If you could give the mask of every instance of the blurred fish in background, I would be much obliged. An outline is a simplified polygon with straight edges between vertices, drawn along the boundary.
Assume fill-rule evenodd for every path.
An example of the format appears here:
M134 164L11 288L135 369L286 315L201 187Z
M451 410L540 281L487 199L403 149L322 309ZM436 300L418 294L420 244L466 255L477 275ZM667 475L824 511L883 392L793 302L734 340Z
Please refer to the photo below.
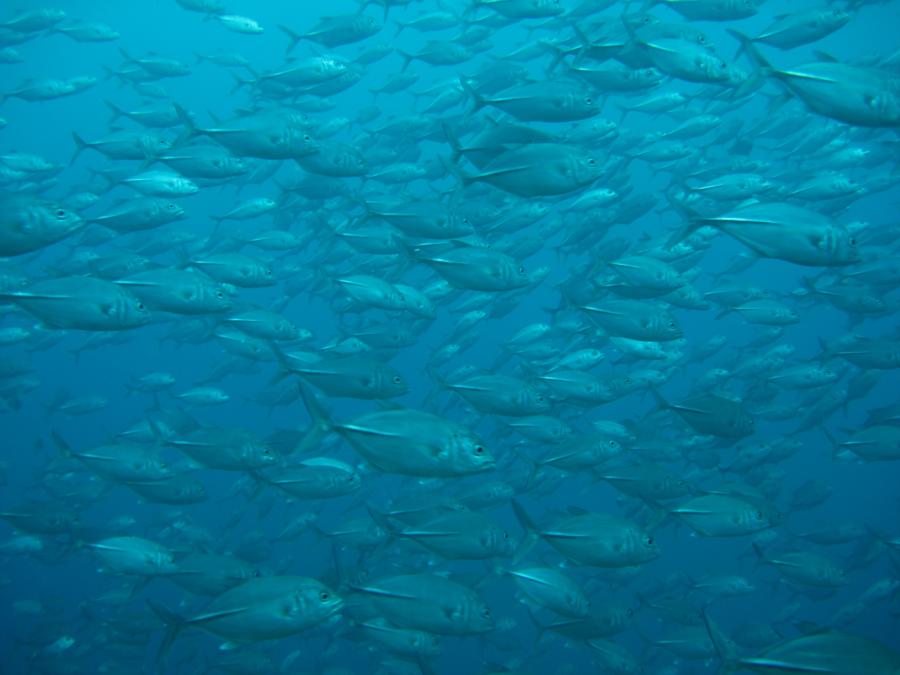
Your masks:
M615 674L810 673L881 675L900 673L900 224L900 0L339 0L320 2L197 0L115 3L60 0L53 6L8 3L0 9L0 406L4 439L0 464L0 648L3 673Z

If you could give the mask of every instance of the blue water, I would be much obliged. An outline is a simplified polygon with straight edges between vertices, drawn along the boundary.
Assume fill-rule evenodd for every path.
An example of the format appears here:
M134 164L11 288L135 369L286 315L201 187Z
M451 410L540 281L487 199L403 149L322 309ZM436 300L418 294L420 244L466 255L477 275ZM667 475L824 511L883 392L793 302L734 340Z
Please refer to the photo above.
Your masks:
M172 372L180 393L228 365L213 383L231 396L225 405L187 409L202 425L241 428L265 439L278 429L305 430L311 421L300 400L270 410L256 401L274 386L277 364L233 358L215 338L181 342L164 339L193 318L155 312L153 324L119 334L120 340L76 353L92 335L73 329L49 347L38 344L39 321L9 304L0 327L23 326L37 331L28 341L2 347L2 361L24 359L37 385L0 412L3 433L1 510L38 500L79 517L70 533L40 536L42 552L0 552L0 673L250 672L385 672L417 672L418 664L381 665L387 652L352 637L349 617L290 637L245 648L271 660L256 670L216 670L221 638L187 630L161 665L155 655L165 628L147 607L146 598L185 614L196 614L209 602L157 577L131 594L140 577L109 574L89 549L89 542L124 533L163 543L179 555L202 550L240 553L267 574L295 574L321 579L349 597L352 580L398 574L398 563L452 574L484 596L500 626L487 636L444 637L442 653L427 663L436 672L592 673L594 654L584 642L537 631L509 578L497 573L513 561L447 561L394 541L359 570L356 551L340 551L336 567L330 546L311 530L285 542L276 538L286 524L311 511L323 530L414 490L449 494L487 480L512 480L530 468L515 453L541 457L545 450L509 431L500 416L479 414L450 391L429 396L435 384L424 368L432 352L444 344L461 313L453 308L474 293L464 290L437 304L437 319L390 359L411 385L398 404L440 414L475 429L500 461L497 471L463 479L428 481L364 471L362 493L323 502L298 502L269 487L258 491L242 473L197 469L209 500L184 508L147 503L119 485L87 498L51 496L46 487L63 465L73 491L103 484L103 479L60 457L50 434L55 430L75 449L101 445L149 414L154 397L127 393L126 381L153 371ZM701 442L692 429L655 414L654 396L644 391L592 408L558 403L551 412L585 433L594 420L624 421L681 449L663 465L703 491L738 482L774 485L767 497L783 517L768 533L778 534L771 551L810 550L825 556L847 571L847 581L832 593L798 593L752 553L753 536L704 537L670 517L653 532L662 556L634 571L579 567L541 541L526 559L533 564L559 565L583 584L596 607L619 606L634 613L612 640L629 650L648 673L714 673L721 663L714 651L692 660L652 643L679 627L659 606L682 594L682 574L741 574L754 582L753 594L721 599L688 596L693 612L703 605L727 635L749 621L773 626L785 638L830 620L879 580L899 581L900 504L898 462L834 461L831 442L819 428L793 435L803 446L796 454L755 474L721 473L686 458L688 444ZM91 141L111 132L105 100L132 110L147 100L104 73L122 66L121 47L136 57L156 53L191 64L190 76L161 80L170 97L207 127L255 104L246 87L236 91L227 67L195 62L195 52L239 52L260 72L282 66L287 39L275 26L309 29L320 16L355 12L357 2L228 2L229 13L250 16L266 29L262 35L239 35L168 0L141 3L61 1L55 4L71 18L108 23L122 34L115 42L83 43L49 32L18 46L24 62L0 65L0 90L9 91L30 78L95 75L100 83L74 96L37 103L10 98L0 105L0 150L33 153L63 167L41 196L60 201L91 186L102 199L82 214L92 218L135 193L124 185L104 189L91 172L113 166L143 171L140 162L110 160L89 149L73 161L72 131ZM646 367L672 370L661 390L670 401L692 393L700 375L711 367L732 367L777 345L791 345L787 365L811 362L821 354L820 342L851 334L899 340L897 311L856 322L822 300L792 297L804 278L821 270L763 258L730 280L771 291L801 315L771 346L746 347L765 327L751 325L738 313L672 309L684 330L684 354L716 334L728 337L726 349L702 363L620 362L615 347L596 338L606 358L593 372L604 376ZM356 200L342 197L308 202L289 225L294 234L314 231L310 244L273 262L276 273L287 264L299 265L300 273L269 288L238 290L238 302L267 307L286 299L282 314L315 334L307 349L318 351L366 319L401 324L410 318L376 309L340 317L341 289L314 284L333 273L367 273L365 257L322 260L335 246L322 232L362 213ZM492 29L485 51L459 66L409 65L420 78L406 91L373 97L370 92L403 66L397 53L362 68L362 81L331 98L333 109L308 115L317 124L376 105L380 114L374 121L351 125L334 138L367 154L373 144L366 135L394 118L421 113L430 98L411 94L481 69L490 60L542 39L570 38L572 31L532 19ZM530 272L549 265L548 278L517 296L509 315L479 322L477 342L440 369L446 375L461 365L491 370L505 341L530 322L552 322L561 284L582 273L588 255L557 250L573 223L568 198L528 198L550 208L544 219L513 236L533 236L558 221L541 250L521 262ZM188 212L185 221L97 244L88 230L9 262L32 280L48 278L85 251L107 254L185 230L198 240L215 234L210 216L253 196L279 200L281 185L304 173L287 161L272 178L244 186L241 178L176 200ZM849 145L883 153L884 161L840 168L862 185L897 172L897 128L872 130L842 124L818 115L771 83L721 116L745 121L743 134L767 116L805 114L809 126L833 124ZM847 26L814 44L786 51L761 48L779 68L817 60L816 50L848 64L897 54L900 4L892 0L854 10ZM540 523L572 507L655 522L660 515L588 475L564 474L554 488L517 496ZM590 255L603 256L603 241L625 238L633 255L649 238L658 244L683 224L664 199L673 171L636 159L628 165L628 186L655 199L655 208L632 223L615 223ZM426 34L408 28L394 40L395 22L442 9L460 13L469 3L428 1L391 9L384 29L363 42L327 50L302 41L293 56L333 53L352 60L362 48L384 42L414 52L431 39L453 39L460 27ZM864 427L870 410L900 402L897 370L878 370L872 389L833 412L823 424L840 442ZM866 223L861 241L896 230L897 185L858 199L831 216L837 224ZM732 22L692 22L709 36L723 60L750 71L726 26L754 34L799 3L767 0L754 17ZM895 591L837 627L900 649L899 596ZM694 269L691 282L700 293L714 290L747 247L719 233ZM822 157L790 157L771 140L755 138L751 157L771 164L760 172L778 184L796 184L798 171L817 171ZM430 193L430 186L459 200L456 178L446 170L437 181L415 180L407 187L369 182L362 190L369 199ZM821 547L795 535L820 524L861 524L867 533L848 543ZM74 396L103 395L109 404L84 416L68 416L47 408L62 389ZM680 119L631 113L618 131L636 137L676 127ZM822 481L833 490L823 504L791 513L791 495L808 480ZM423 167L451 154L448 142L403 137L387 144L419 147ZM738 446L785 438L797 422L757 419L757 431ZM337 421L377 408L372 401L326 398L325 405ZM394 279L419 288L440 279L427 265L411 263ZM317 451L365 467L362 457L333 436ZM489 123L466 102L445 114L479 130ZM517 539L524 535L508 504L488 510ZM718 90L669 78L649 94ZM685 141L713 158L724 159L722 148L708 147L713 134ZM155 263L178 266L192 253L175 250L152 257ZM599 116L618 122L620 94L611 94ZM545 78L548 55L523 62L535 79ZM775 400L802 408L808 392L784 391ZM470 199L500 199L505 194L491 187L467 191ZM326 178L357 196L363 181L353 178ZM713 446L721 467L729 466L735 445ZM861 370L835 358L844 386ZM736 379L730 392L748 397L753 380ZM572 123L532 123L556 134L571 130ZM688 22L665 6L652 11L664 20ZM274 228L272 214L248 222L260 231ZM873 290L896 308L896 288ZM55 654L57 639L72 637L75 644ZM4 522L0 540L9 542L17 532ZM498 371L523 377L513 360ZM163 392L162 407L178 407L180 401ZM265 260L283 254L243 249ZM162 451L173 463L184 458L169 447ZM550 623L552 612L536 610L538 622ZM5 3L2 16L13 16L16 3ZM382 21L380 5L363 10ZM619 14L619 2L599 16ZM895 240L884 247L897 255Z

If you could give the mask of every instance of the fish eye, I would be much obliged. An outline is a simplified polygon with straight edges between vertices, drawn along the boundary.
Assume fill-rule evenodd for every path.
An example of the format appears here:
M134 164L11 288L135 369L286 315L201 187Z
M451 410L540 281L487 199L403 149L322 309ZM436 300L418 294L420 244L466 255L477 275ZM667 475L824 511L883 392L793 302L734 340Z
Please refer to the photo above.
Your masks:
M596 160L592 158L591 157L588 161L588 164L592 166L596 165Z
M475 446L474 451L475 455L483 455L485 451L484 447L479 445L480 446Z
M64 209L57 209L55 213L55 214L58 219L62 219L66 217L67 213Z
M612 448L616 447L617 443L615 442L617 441L611 440L609 442L608 440L608 445L611 449Z
M401 384L402 382L402 378L398 375L399 376L394 376L392 379L393 383L397 384Z
M167 208L171 211L175 210L176 208L176 206L172 203L168 203L167 206Z
M485 607L481 611L481 615L485 618L489 618L491 617L491 613L490 609Z
M585 103L588 105L592 105L593 103L593 99L590 97L586 97L585 99Z
M518 271L519 274L525 274L525 270L524 267L519 267L517 271Z
M648 535L644 537L644 541L646 545L651 546L654 544L654 538Z
M853 237L852 236L849 240L849 245L852 246L856 246L856 239Z
M222 299L224 298L224 295L222 291L217 291L216 296L217 298Z
M676 327L676 323L674 321L670 321L669 323L669 327L671 328L675 328Z
M328 601L330 599L330 595L328 592L322 591L319 596L321 601L324 602Z
M143 303L139 303L137 304L137 308L139 311L143 311L145 308L144 304Z

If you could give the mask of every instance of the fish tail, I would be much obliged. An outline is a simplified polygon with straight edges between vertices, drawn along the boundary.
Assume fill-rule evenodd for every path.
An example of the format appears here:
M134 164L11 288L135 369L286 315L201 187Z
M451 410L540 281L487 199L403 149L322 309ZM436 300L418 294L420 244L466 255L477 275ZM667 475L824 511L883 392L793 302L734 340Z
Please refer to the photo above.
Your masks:
M716 652L722 663L724 672L731 672L735 670L736 664L736 655L733 643L725 637L715 624L713 624L706 613L705 609L701 609L700 612L702 617L708 634Z
M102 67L106 73L105 82L112 79L118 77L118 73L113 70L107 66L102 66Z
M452 149L451 161L454 163L458 162L463 153L463 149L458 137L452 130L446 122L442 122L441 126L445 136Z
M511 502L516 517L520 524L526 531L526 535L514 553L512 564L515 565L519 564L536 543L539 537L535 523L516 499Z
M148 605L153 612L166 626L166 630L157 653L156 659L157 663L161 662L170 650L178 636L185 626L187 622L184 618L150 599L147 600Z
M70 162L74 162L83 150L89 147L87 142L74 131L72 131L72 136L74 141L76 145L76 149L70 161Z
M303 37L302 35L284 25L280 24L276 27L287 35L289 41L284 54L289 54L296 46Z
M399 529L394 525L386 515L374 509L370 505L366 504L366 509L369 515L375 523L387 533L391 537L398 537L400 533Z
M554 55L553 59L546 69L545 74L549 79L555 72L560 63L564 60L568 53L563 47L557 44L542 41L541 43L547 47Z
M651 387L650 390L658 407L658 410L663 410L671 408L671 405L655 387Z
M197 128L186 109L179 104L173 102L173 106L180 123L184 126L184 130L176 139L173 144L173 147L179 147L190 140L199 133Z
M403 60L403 64L400 70L401 73L405 72L408 67L412 61L416 57L406 52L398 49L397 52Z
M464 77L459 77L459 83L464 92L471 97L474 103L474 111L481 109L487 105L487 100L479 93L474 89L468 79Z
M572 27L578 38L581 43L581 46L578 50L572 63L572 67L578 67L584 59L585 55L592 44L589 36L578 26L573 24Z
M670 205L674 210L685 218L686 222L683 227L670 237L666 244L667 248L673 246L679 243L685 239L698 229L708 223L699 214L680 200L675 198L671 193L666 193L666 198Z
M277 346L274 345L272 350L282 370L274 376L268 385L270 387L284 380L289 375L298 372L291 365L283 351Z
M443 157L439 157L440 161L447 170L450 173L457 179L458 183L454 196L456 200L458 200L459 194L475 180L473 177L463 172L460 168L450 161Z
M299 442L294 452L302 455L307 454L310 449L319 443L327 432L333 430L335 426L333 421L308 384L301 380L298 384L301 397L312 421L311 427Z
M103 101L112 112L112 116L108 123L111 124L124 115L124 113L121 108L120 108L110 101Z
M537 631L537 636L535 640L535 644L539 644L548 627L540 622L534 614L531 609L532 608L526 606L526 611L532 623Z
M773 68L766 58L759 51L751 38L745 34L735 29L727 28L727 32L739 42L739 48L735 55L736 57L741 54L746 53L748 57L756 68L768 72L772 72Z
M230 92L233 94L239 91L242 87L249 86L253 84L254 80L250 79L245 79L241 77L232 71L231 75L235 82Z
M520 503L514 499L511 503L516 517L521 526L528 532L536 532L536 525Z
M831 446L832 452L832 459L839 459L840 450L840 444L831 432L822 424L820 428L822 432L826 437Z
M56 430L51 431L51 436L60 453L64 457L73 457L74 453L71 447Z

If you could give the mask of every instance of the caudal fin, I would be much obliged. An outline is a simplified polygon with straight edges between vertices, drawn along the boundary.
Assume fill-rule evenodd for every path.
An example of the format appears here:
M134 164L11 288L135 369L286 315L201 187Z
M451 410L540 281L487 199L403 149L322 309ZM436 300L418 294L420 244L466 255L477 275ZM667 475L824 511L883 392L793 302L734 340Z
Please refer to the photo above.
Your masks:
M310 428L299 442L294 452L302 456L306 454L321 441L325 434L334 429L335 425L330 416L315 395L310 386L301 380L298 382L299 392L312 421Z
M737 658L735 650L734 643L730 640L721 632L716 624L711 621L704 608L700 610L708 634L718 656L721 660L725 671L728 672L734 671Z
M76 145L76 149L70 161L70 162L74 162L81 152L89 146L87 142L74 131L72 131L72 136L74 141Z
M288 46L286 47L285 54L289 54L304 36L289 28L283 25L278 25L277 28L286 34L289 40Z
M147 600L148 605L153 612L166 626L166 630L159 648L157 652L156 661L159 662L163 660L171 648L180 633L187 623L184 618L150 599Z
M539 537L537 526L522 506L516 499L511 502L516 517L520 524L526 531L526 535L520 543L513 556L513 565L517 565L533 547L536 544Z

